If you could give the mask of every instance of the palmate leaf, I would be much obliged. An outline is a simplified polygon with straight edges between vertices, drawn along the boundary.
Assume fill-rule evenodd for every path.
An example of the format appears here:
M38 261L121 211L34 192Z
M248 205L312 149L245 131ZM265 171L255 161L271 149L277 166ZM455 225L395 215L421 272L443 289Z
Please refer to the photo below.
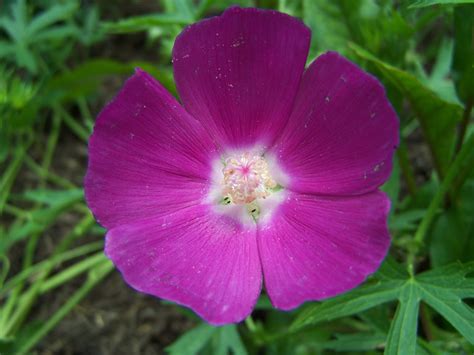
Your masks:
M301 313L292 324L291 329L296 330L306 325L318 323L322 321L328 321L342 317L365 311L376 306L396 299L399 293L399 289L403 286L408 276L404 273L392 259L388 258L377 273L375 282L371 282L345 294L311 306Z
M187 332L183 335L176 341L165 349L170 354L195 354L199 352L206 344L217 330L218 328L203 323L198 326L194 328Z
M60 21L70 18L73 13L77 10L78 6L76 2L72 1L64 4L56 4L49 8L32 19L27 28L27 35L33 38L52 25Z
M217 327L212 326L206 323L201 323L201 324L187 332L172 344L165 349L170 355L193 354L197 354L203 349L210 346L212 347L212 354L223 355L229 354L231 353L235 355L246 355L247 352L238 332L236 325L232 324L227 326Z
M398 290L399 294L398 296L399 304L390 328L385 349L385 354L416 354L417 323L418 321L419 303L420 297L418 288L415 285L415 281L409 280Z
M376 275L377 283L366 285L338 297L311 306L298 316L292 325L292 330L297 330L307 325L353 315L386 302L398 300L398 306L389 330L385 347L385 354L415 354L417 345L417 333L418 313L420 302L424 302L446 319L454 328L470 342L474 344L474 310L462 301L465 299L474 297L474 279L469 277L474 271L474 262L464 264L458 263L428 271L413 277L406 275L405 279L400 279L401 274L390 260Z
M41 57L40 52L44 55L57 54L48 47L47 43L52 40L65 40L78 36L79 32L73 24L61 24L61 22L66 21L73 18L75 11L78 7L78 3L72 0L64 4L59 4L51 5L39 13L36 17L30 18L27 4L25 0L19 0L13 2L9 8L10 11L0 16L0 29L3 29L8 35L9 39L8 43L15 48L13 52L7 50L5 57L10 59L14 59L20 67L26 68L30 73L35 74L38 72L38 63Z

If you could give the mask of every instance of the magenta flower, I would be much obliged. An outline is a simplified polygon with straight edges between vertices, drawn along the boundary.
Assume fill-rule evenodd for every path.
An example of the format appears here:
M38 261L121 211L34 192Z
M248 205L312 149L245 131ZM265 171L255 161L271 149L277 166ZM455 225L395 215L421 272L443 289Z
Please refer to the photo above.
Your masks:
M380 82L334 51L321 55L305 70L311 31L299 20L274 11L232 7L223 14L187 27L177 39L173 51L174 74L182 105L148 74L139 70L128 80L119 94L99 115L89 146L89 164L85 184L87 202L97 219L107 230L106 253L123 275L125 281L136 290L188 306L213 325L240 321L250 314L264 285L271 302L278 309L289 310L308 300L321 300L344 292L358 285L377 269L387 252L390 242L387 224L390 201L378 188L390 175L394 150L398 142L398 121Z

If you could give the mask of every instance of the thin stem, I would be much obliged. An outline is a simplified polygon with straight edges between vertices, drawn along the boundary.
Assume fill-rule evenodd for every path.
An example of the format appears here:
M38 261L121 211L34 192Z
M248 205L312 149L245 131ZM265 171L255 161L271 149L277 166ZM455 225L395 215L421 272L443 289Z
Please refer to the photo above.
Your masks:
M58 273L45 281L40 289L41 294L45 293L63 284L81 274L96 266L105 260L107 260L102 250L99 252L84 259Z
M18 284L30 278L35 274L40 272L45 269L49 262L53 262L55 267L59 264L63 262L98 250L103 247L103 242L100 241L87 244L57 255L57 256L38 263L34 265L27 269L23 270L12 278L8 280L0 291L0 298L8 293L9 289L10 290Z
M413 239L413 249L409 251L409 255L407 259L408 263L408 270L414 270L415 257L422 245L429 229L437 214L440 207L442 207L443 200L457 176L461 172L465 169L467 164L469 164L471 154L474 154L474 135L471 135L459 152L449 168L445 177L430 204L424 217L420 223Z
M2 178L0 180L0 216L2 212L8 198L9 192L21 167L28 148L31 142L28 142L18 146L15 151L13 158L9 165L4 171Z
M459 134L455 150L455 154L457 154L460 150L463 144L470 118L472 109L473 107L473 99L469 98L466 103L463 115L462 121L459 128Z
M41 165L42 171L43 173L39 176L41 177L40 184L41 188L45 184L45 180L46 176L45 171L48 171L50 167L58 141L61 124L61 117L59 113L57 107L54 111L52 122L53 122L51 132L49 136Z
M40 165L33 160L29 155L25 155L25 161L26 165L36 174L45 176L52 183L62 188L69 189L74 189L78 187L68 180L54 173L49 169L45 169Z
M30 335L20 347L18 351L19 354L27 354L31 349L33 347L67 315L88 293L110 273L113 269L113 264L107 260L106 262L89 273L88 277L86 281L79 290L76 291L60 309L56 312L34 333Z
M60 110L62 114L63 119L65 123L68 127L70 129L81 139L87 142L89 138L90 132L80 124L65 110L61 108Z
M61 118L57 109L55 108L53 118L53 124L50 135L49 135L41 166L43 172L49 170L58 140L61 122ZM28 240L25 250L25 255L23 261L23 269L27 268L32 265L34 253L41 233L33 233ZM44 173L40 175L39 188L44 188L45 184L46 174ZM34 209L38 209L42 203L35 204Z
M46 265L41 276L22 297L22 302L18 304L13 314L11 316L12 306L9 307L7 313L2 312L3 320L7 322L3 327L2 334L7 335L12 335L21 325L39 294L42 286L47 277L54 267L55 263L50 259ZM93 226L94 222L94 218L89 214L81 220L65 238L61 242L53 254L53 257L60 253L64 252L77 237L83 235L87 230ZM21 287L17 287L14 291L12 297L14 298L9 298L7 304L11 303L15 304L19 294L18 290L21 290Z
M8 213L16 217L21 219L22 218L27 219L30 217L30 213L29 212L12 205L8 204L5 204L4 208L4 212Z

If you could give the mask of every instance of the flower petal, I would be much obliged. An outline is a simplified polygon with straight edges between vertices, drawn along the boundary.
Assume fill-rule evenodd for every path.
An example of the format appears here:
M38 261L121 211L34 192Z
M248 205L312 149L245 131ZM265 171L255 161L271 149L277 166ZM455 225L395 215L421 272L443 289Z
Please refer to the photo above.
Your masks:
M206 205L186 209L174 214L113 229L107 234L106 245L106 253L122 273L127 283L136 290L188 306L209 322L215 325L241 321L251 313L260 293L262 281L261 269L256 241L256 227L247 228L227 217L217 215Z
M271 150L290 179L288 188L303 193L338 194L360 194L374 190L390 176L393 153L398 143L398 121L396 114L386 97L383 86L373 77L363 71L355 65L335 52L328 52L313 62L304 74L291 117L285 130Z
M246 8L231 7L220 16L199 22L186 28L176 40L173 52L174 73L178 91L185 107L194 117L202 122L223 146L231 148L250 146L256 144L270 144L287 121L304 68L310 41L310 31L302 22L290 16L274 11Z
M97 219L104 227L109 228L151 216L166 214L187 206L199 203L205 194L211 169L211 161L215 155L215 148L201 124L192 118L164 88L150 76L138 69L136 74L128 80L119 94L100 114L89 142L89 161L85 184L86 200Z
M263 268L265 286L273 305L281 309L291 309L308 300L319 300L334 296L349 290L362 283L369 274L374 273L388 251L390 240L386 223L390 202L383 192L375 192L368 194L349 198L321 197L291 193L285 202L280 205L270 221L259 227L257 239Z

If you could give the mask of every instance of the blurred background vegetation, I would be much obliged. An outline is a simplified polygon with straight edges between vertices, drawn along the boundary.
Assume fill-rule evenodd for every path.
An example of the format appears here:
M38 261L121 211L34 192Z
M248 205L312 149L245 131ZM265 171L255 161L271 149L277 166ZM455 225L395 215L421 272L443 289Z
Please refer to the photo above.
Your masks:
M335 352L405 354L473 354L474 337L474 138L472 124L472 106L474 101L473 46L474 3L468 0L294 0L233 0L175 0L90 1L4 0L0 5L0 354L155 354L167 351L173 354L210 353L330 354ZM394 245L382 269L360 288L325 302L308 304L290 313L273 310L264 294L253 314L242 324L216 328L203 323L188 310L129 290L102 252L104 230L96 224L83 199L82 181L87 161L87 141L99 110L111 99L137 65L149 72L175 94L170 56L175 37L185 26L208 16L216 15L232 4L276 9L301 18L313 31L309 62L325 50L337 50L382 80L401 121L401 144L397 152L394 171L384 188L393 202L389 224Z

